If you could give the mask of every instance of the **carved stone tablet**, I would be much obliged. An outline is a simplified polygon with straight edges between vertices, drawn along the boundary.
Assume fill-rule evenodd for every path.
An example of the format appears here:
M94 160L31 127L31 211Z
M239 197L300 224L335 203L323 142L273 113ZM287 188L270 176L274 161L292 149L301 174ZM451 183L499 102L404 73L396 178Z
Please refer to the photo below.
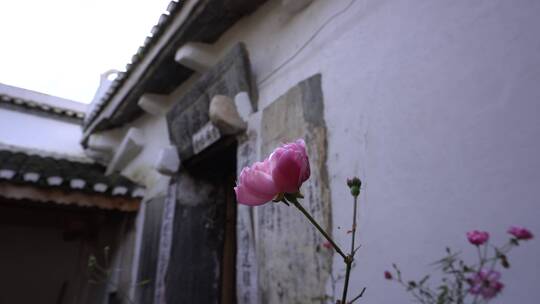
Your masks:
M257 233L256 240L258 267L258 277L261 303L325 303L324 299L327 281L331 272L332 258L331 251L321 248L323 238L296 209L287 207L282 204L267 204L257 208L255 223ZM330 193L326 163L326 130L323 113L323 104L320 75L316 75L296 85L266 108L262 114L261 139L261 157L265 157L281 143L301 138L305 139L310 160L311 176L301 189L305 197L301 203L318 221L325 228L331 231L331 214Z
M208 130L200 131L210 121L209 114L210 99L217 95L223 95L233 99L239 92L248 92L250 95L250 100L255 101L255 88L251 86L251 75L248 55L244 45L240 43L233 47L225 57L204 74L200 78L185 95L181 97L167 114L167 119L171 140L178 148L179 155L182 160L186 161L206 147L205 142L201 141L199 136ZM197 144L201 143L200 146L195 147L193 143ZM218 139L224 135L220 134ZM196 138L193 137L197 134Z

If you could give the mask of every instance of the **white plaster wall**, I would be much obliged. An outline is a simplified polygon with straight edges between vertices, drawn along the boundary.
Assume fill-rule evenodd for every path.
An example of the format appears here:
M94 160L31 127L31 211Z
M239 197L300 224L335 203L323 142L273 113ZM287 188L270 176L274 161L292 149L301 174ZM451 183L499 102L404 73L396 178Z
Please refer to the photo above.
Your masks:
M168 132L166 122L163 116L157 117L149 115L144 115L135 121L132 126L141 130L144 136L145 144L141 152L127 167L122 170L122 174L147 187L148 193L146 194L147 198L164 194L170 178L159 173L154 169L154 165L162 148L169 146Z
M25 148L45 150L51 152L66 154L77 156L84 156L83 150L79 143L82 134L80 125L52 118L45 117L4 108L0 108L0 143L17 146Z
M139 129L142 133L144 138L144 145L142 151L126 166L120 170L121 174L146 187L145 200L161 195L165 195L169 183L170 177L159 173L154 169L159 154L162 149L171 145L169 135L166 119L165 115L153 115L146 113L129 124L119 129L108 130L100 133L101 135L106 136L119 144L114 148L118 148L123 138L131 127ZM165 109L169 109L179 97L183 95L186 91L200 75L195 74L182 85L175 90L166 98L166 102L159 105Z
M400 264L404 272L414 278L430 270L429 264L443 255L446 244L467 251L472 249L465 240L465 232L472 229L489 230L498 244L506 239L505 231L511 224L524 225L540 236L540 211L538 190L540 186L540 60L540 2L531 0L427 1L355 1L354 5L322 30L301 53L268 81L259 83L277 66L294 54L327 19L347 5L349 1L317 1L292 18L283 11L278 0L266 4L253 15L240 21L216 43L216 49L226 49L238 41L244 41L248 47L260 94L259 105L261 110L296 83L316 73L322 73L329 152L328 164L332 191L334 234L343 245L349 240L343 227L350 225L351 200L345 182L348 176L360 175L364 182L361 200L359 231L362 247L352 279L352 293L366 285L365 303L403 303L408 296L402 288L383 279L383 273L394 262ZM540 295L540 240L536 239L510 254L512 268L503 274L505 291L493 303L536 303ZM334 266L336 274L342 267L336 255Z
M144 145L142 151L125 167L121 169L121 174L129 178L137 183L146 187L143 202L147 202L156 197L167 193L170 177L157 172L154 167L161 149L168 147L170 144L169 134L167 126L166 117L161 115L157 116L146 113L128 125L122 128L101 132L100 134L109 137L118 143L117 148L131 126L140 130L144 138ZM146 205L141 203L141 208L138 213L135 225L134 245L131 272L135 274L139 273L140 254L142 246L146 245L141 242L142 237ZM197 74L192 77L168 96L165 104L159 104L165 108L170 108L178 97L182 95L198 76ZM133 286L138 285L136 274L131 278ZM136 288L132 288L129 292L131 299L135 296Z

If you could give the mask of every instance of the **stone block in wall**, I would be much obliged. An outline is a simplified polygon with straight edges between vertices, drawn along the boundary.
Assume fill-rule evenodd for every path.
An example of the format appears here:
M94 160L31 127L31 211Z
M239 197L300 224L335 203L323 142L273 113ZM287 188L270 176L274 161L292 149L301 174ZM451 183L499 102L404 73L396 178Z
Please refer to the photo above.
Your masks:
M233 99L239 92L248 92L250 96L250 100L255 101L256 90L252 83L251 70L247 50L243 44L239 43L232 48L221 60L201 76L188 92L178 100L167 114L167 121L171 140L173 144L177 146L180 158L184 161L189 161L190 158L199 152L194 149L193 137L204 127L210 122L209 110L210 102L214 96L223 95ZM209 136L209 140L214 141L220 140ZM211 143L202 146L209 147Z
M255 223L257 227L256 246L258 266L258 279L261 303L324 303L326 284L331 272L332 258L330 250L320 248L324 240L299 211L292 207L288 207L282 204L267 204L257 208ZM320 74L299 83L263 110L261 126L261 156L264 157L270 154L279 144L301 138L305 139L310 160L311 176L301 189L305 197L300 203L327 229L331 231L331 215L330 194L326 164L327 151L326 132L323 109L323 99Z

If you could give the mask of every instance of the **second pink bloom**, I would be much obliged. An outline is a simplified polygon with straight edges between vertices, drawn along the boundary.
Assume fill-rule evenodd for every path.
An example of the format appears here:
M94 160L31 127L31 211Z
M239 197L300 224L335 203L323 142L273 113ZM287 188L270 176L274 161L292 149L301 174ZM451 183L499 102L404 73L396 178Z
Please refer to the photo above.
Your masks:
M277 187L280 193L297 193L302 183L308 179L310 175L310 168L304 140L300 139L294 142L286 144L274 150L274 151L269 158L273 180Z

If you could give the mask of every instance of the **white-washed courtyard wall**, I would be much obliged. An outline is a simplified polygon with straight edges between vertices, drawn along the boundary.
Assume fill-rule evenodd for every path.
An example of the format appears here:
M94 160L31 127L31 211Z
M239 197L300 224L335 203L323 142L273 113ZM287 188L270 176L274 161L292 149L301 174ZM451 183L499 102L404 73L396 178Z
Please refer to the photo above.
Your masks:
M246 43L259 96L257 109L261 112L298 83L316 74L321 74L327 141L326 162L331 199L333 234L341 244L347 244L352 206L345 179L358 174L364 182L360 198L359 234L362 247L357 257L358 263L352 275L351 294L367 286L364 301L380 303L403 303L409 298L403 289L384 280L383 273L396 261L412 279L434 270L429 264L442 256L447 245L464 251L466 257L474 259L473 250L465 239L465 232L474 229L489 230L495 243L505 242L508 225L523 225L539 233L540 145L540 86L540 35L539 2L526 0L514 2L500 0L482 1L353 1L332 1L314 0L311 5L295 14L288 13L279 0L270 0L252 15L241 20L212 46L221 55L238 42ZM511 269L502 274L505 290L495 303L535 303L540 293L535 287L540 283L540 244L535 240L510 254ZM159 150L169 144L164 118L145 115L130 125L145 131L146 143L142 152L122 172L149 187L146 199L164 194L168 180L151 169ZM178 99L199 75L195 75L169 97L171 103ZM250 131L261 133L258 112L249 123ZM338 255L334 255L333 275L341 273L343 267ZM258 160L266 156L261 153L261 137L256 139Z
M538 233L540 174L540 126L538 118L540 111L540 37L537 31L540 26L540 3L533 1L510 2L506 1L354 1L353 5L320 29L326 21L349 5L349 1L316 1L294 16L285 11L280 1L270 1L251 16L240 21L214 45L216 50L226 50L240 40L247 45L259 94L258 106L261 111L299 82L317 73L321 74L328 148L327 163L331 193L333 233L340 243L347 244L352 205L345 182L347 177L359 175L364 182L361 194L359 226L361 248L352 278L351 292L367 287L364 301L382 303L404 302L408 295L398 286L384 280L383 273L395 261L414 279L433 269L428 265L442 256L447 245L463 250L466 257L473 258L473 248L466 243L465 232L474 229L488 230L497 244L506 241L506 228L514 224L523 225ZM515 250L510 257L512 268L504 273L505 291L494 303L535 303L540 293L535 287L540 283L540 244L533 242ZM342 262L334 255L334 275L341 272ZM277 71L273 71L300 49L300 53Z

